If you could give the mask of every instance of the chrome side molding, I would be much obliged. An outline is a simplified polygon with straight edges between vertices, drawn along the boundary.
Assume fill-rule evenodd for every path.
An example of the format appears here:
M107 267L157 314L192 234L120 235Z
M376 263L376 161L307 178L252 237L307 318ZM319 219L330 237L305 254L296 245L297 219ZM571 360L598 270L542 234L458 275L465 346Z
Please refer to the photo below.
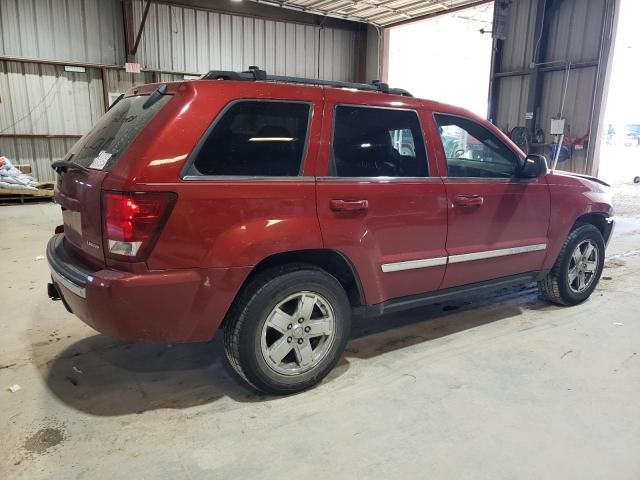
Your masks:
M547 244L535 244L523 246L475 252L464 254L452 255L445 257L437 257L390 263L382 264L381 268L384 273L429 267L473 261L532 252L544 250L547 248Z

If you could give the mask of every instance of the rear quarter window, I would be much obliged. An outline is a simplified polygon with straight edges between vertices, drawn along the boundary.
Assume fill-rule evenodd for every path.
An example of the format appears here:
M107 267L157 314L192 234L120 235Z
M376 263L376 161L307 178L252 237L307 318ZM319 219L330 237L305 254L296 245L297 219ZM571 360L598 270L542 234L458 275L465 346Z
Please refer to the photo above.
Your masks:
M164 95L152 104L144 107L150 96L135 96L123 98L112 107L105 115L101 117L92 129L74 145L67 156L68 160L85 167L107 171L111 169L119 157L157 113L170 100L170 95Z
M194 160L187 172L187 176L220 176L281 177L298 176L301 171L307 136L311 107L309 103L289 101L280 101L240 100L229 105L213 124L193 153Z

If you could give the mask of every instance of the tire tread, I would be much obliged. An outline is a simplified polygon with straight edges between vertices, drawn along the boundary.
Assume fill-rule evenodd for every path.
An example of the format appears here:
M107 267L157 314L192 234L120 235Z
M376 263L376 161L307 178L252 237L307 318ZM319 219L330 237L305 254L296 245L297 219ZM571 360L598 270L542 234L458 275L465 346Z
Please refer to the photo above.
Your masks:
M575 238L581 235L586 231L595 229L600 233L595 226L589 223L578 223L573 228L567 237L552 268L549 272L543 279L538 281L538 287L540 295L543 299L559 305L566 306L572 304L563 297L560 289L561 273L561 266L569 247Z
M322 269L308 264L298 263L293 264L288 264L271 268L257 274L244 286L234 301L224 321L224 347L227 358L234 371L248 384L257 391L263 391L255 383L251 381L243 369L240 357L240 333L247 318L246 311L254 298L260 295L262 291L271 281L280 276L297 271L304 270L323 271Z

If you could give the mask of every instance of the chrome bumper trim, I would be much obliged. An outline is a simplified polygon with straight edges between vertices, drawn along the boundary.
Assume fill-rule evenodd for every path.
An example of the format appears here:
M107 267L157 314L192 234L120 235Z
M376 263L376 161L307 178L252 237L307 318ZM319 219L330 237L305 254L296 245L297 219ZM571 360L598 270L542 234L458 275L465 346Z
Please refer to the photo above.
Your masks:
M73 282L51 268L51 264L50 266L51 274L52 278L55 282L59 283L76 295L82 298L86 298L86 289L83 287L74 283Z

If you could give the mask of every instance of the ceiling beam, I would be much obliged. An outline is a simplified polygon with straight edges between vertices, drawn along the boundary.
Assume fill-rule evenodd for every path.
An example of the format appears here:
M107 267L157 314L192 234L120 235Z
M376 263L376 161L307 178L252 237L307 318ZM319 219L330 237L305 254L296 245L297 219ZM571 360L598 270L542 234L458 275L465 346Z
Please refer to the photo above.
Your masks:
M389 28L427 19L455 12L495 1L493 0L475 0L468 3L447 8L439 11L413 17L411 19L403 20L389 24L384 25L385 28Z

